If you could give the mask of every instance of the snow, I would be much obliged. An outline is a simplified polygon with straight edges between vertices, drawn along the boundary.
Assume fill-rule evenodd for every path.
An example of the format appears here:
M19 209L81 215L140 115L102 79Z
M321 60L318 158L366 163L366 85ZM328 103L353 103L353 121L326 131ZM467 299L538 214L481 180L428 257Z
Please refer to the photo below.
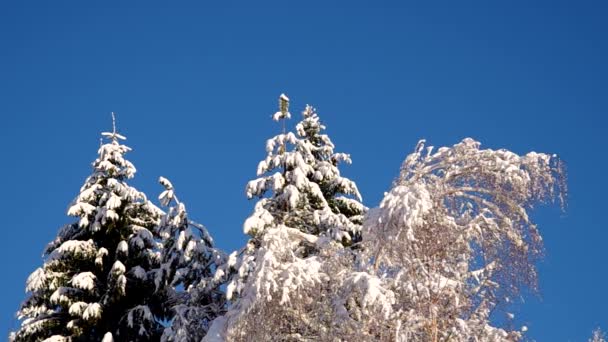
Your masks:
M95 210L95 206L85 202L78 202L70 207L67 214L70 216L75 216L88 215L92 214Z
M117 291L118 289L118 294L122 295L123 297L126 293L126 288L127 278L123 275L119 275L116 281Z
M119 220L119 216L115 211L111 210L106 210L105 213L105 218L106 220L117 221Z
M373 305L379 305L382 309L385 319L388 319L393 309L392 307L395 302L395 295L389 290L385 289L381 280L365 272L353 272L351 276L347 280L348 288L352 291L361 293L362 295L361 301L363 308Z
M131 274L137 279L144 280L147 278L146 273L146 272L143 268L139 266L134 266L130 271Z
M150 335L154 332L149 330L150 324L154 321L154 317L150 309L147 305L138 305L128 311L127 318L127 323L128 327L133 328L137 331L137 334L141 337L137 340L149 340Z
M121 275L125 273L126 272L126 268L124 264L121 261L117 260L116 260L111 269L111 273L115 275Z
M97 166L98 169L104 171L110 171L115 174L118 173L118 168L111 162L107 160L102 160Z
M110 197L106 203L106 208L110 210L113 210L120 207L122 203L120 197L113 193L112 193Z
M153 246L154 244L154 237L151 231L144 227L139 226L135 225L132 225L132 230L133 228L134 233L131 239L136 240L141 240L141 243L138 242L136 245L140 248L142 248L146 246ZM129 242L133 243L132 241Z
M48 261L58 260L67 257L65 256L80 257L84 257L93 256L97 253L93 240L90 239L86 241L74 240L69 240L62 243L59 248L55 249L49 256Z
M42 268L38 268L29 276L26 282L26 291L28 292L37 291L43 289L46 284L47 280L46 271Z
M126 140L126 137L115 132L102 132L101 135L107 138L111 139Z
M93 185L81 191L77 198L76 202L89 202L94 200L96 192L100 190L101 189L101 185L97 184L93 184Z
M228 261L227 263L228 267L232 268L236 266L237 262L237 251L233 252L229 255Z
M73 293L73 289L66 287L59 287L54 291L50 297L50 302L54 304L69 304L71 300L69 295L72 291Z
M268 165L266 161L267 160L263 160L259 162L256 174L259 176L263 175L268 169Z
M116 250L117 254L128 255L128 250L129 250L127 242L123 240L121 240L118 244Z
M212 323L207 333L201 342L225 342L226 338L224 332L226 329L226 325L227 321L226 317L222 316L215 319Z
M129 240L130 244L133 246L137 247L137 249L143 249L145 248L145 244L144 240L140 237L136 235L133 235Z
M280 111L277 111L272 117L274 121L278 121L282 119L287 119L291 118L291 116L289 112L284 113Z
M144 319L149 320L149 321L153 319L152 313L147 305L139 305L129 311L127 318L127 323L129 327L134 327L136 323L135 322L135 317L141 315Z
M87 216L83 216L79 221L79 226L80 228L84 228L88 226L90 222Z
M286 201L291 209L296 209L297 205L300 200L300 191L295 186L290 184L285 187L283 191L283 196L285 197Z
M82 315L87 308L89 304L85 302L80 301L74 303L70 305L68 313L73 316L82 316Z
M100 304L98 303L93 303L88 305L84 312L83 311L82 318L86 321L95 321L101 318L102 313L102 309Z
M91 272L82 272L72 277L70 283L76 288L87 291L93 291L96 287L96 276Z
M109 254L107 253L109 253L107 249L103 247L101 247L98 251L96 255L95 262L95 264L99 266L103 266L103 258Z
M171 182L166 178L161 176L160 178L159 176L159 183L167 189L170 190L174 189L173 188L173 186Z
M158 198L161 204L161 205L166 206L172 201L174 197L174 193L173 190L165 190L160 194Z
M265 227L271 224L274 220L274 218L269 211L264 208L265 201L261 201L256 204L253 215L246 219L243 226L243 230L245 234L252 234L255 232L259 232L263 231Z
M180 231L178 235L178 238L175 245L178 250L184 250L184 245L186 241L186 235L185 231Z
M199 243L197 241L193 240L189 240L183 252L184 261L188 262L192 260L195 250L199 247Z
M406 238L411 241L415 241L415 229L425 223L425 217L433 207L430 194L428 190L424 184L414 184L410 186L398 186L392 189L384 198L380 206L383 210L381 216L375 217L376 223L368 223L380 227L386 224L396 224L400 227L404 227ZM392 217L398 219L397 223L393 223ZM375 228L379 230L384 228Z
M106 333L105 333L103 338L101 342L114 342L113 336L112 333L108 332Z

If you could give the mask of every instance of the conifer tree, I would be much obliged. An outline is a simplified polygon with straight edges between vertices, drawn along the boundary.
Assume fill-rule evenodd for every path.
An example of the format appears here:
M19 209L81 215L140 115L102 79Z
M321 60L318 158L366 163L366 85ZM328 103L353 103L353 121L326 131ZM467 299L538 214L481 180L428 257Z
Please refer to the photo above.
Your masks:
M328 136L321 134L323 128L311 106L304 111L304 119L298 126L298 135L285 130L285 120L292 117L288 110L289 99L282 94L279 100L279 110L272 118L283 123L283 133L269 139L266 145L267 157L259 163L257 173L260 178L250 181L246 188L247 198L259 197L253 213L244 223L244 230L251 238L239 255L233 254L228 263L236 272L227 288L227 295L233 304L226 315L215 322L206 340L211 341L219 339L240 340L265 340L272 339L287 340L305 338L319 339L322 334L328 335L332 311L330 278L323 262L329 258L338 258L344 252L341 243L351 244L360 227L361 215L365 209L359 201L360 197L355 183L340 176L337 166L338 161L350 161L347 155L333 153L333 145ZM264 317L264 324L260 325L256 317ZM355 197L350 199L339 194Z
M224 312L225 294L219 289L224 278L222 272L215 273L218 268L225 260L224 254L213 247L213 241L205 227L192 221L188 217L184 203L179 201L175 194L173 186L166 178L161 177L159 181L166 188L159 197L161 204L169 209L162 217L159 230L163 245L160 267L155 272L155 281L158 292L165 291L169 306L171 321L164 331L161 340L175 342L200 341L205 336L211 321Z
M155 294L155 286L150 271L159 265L160 258L154 232L162 212L147 200L145 194L128 185L127 181L135 176L136 168L123 156L131 149L120 143L125 137L117 133L114 127L113 132L101 135L110 141L99 148L98 157L93 164L93 173L88 177L68 211L68 216L77 217L76 221L63 227L54 241L48 244L44 252L45 263L28 277L26 289L28 296L18 312L18 317L22 320L20 328L10 336L13 341L41 341L49 338L53 341L102 341L159 340L163 328L156 318L163 319L163 309Z
M312 163L313 171L308 176L310 181L318 184L327 205L315 208L315 214L318 218L318 229L325 234L346 245L351 245L360 241L363 216L367 209L361 202L361 196L355 183L349 179L341 176L338 166L340 162L348 164L352 163L350 155L343 153L335 153L333 144L329 136L322 133L326 128L321 122L315 109L308 104L302 114L303 118L296 126L298 135L307 146L314 159Z

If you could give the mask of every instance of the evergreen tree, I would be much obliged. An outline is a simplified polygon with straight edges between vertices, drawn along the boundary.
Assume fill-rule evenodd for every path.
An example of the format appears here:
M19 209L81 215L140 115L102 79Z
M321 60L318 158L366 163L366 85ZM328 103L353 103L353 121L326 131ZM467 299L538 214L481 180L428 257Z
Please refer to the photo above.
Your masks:
M162 212L147 200L145 195L127 184L127 180L133 178L137 169L123 156L131 149L119 143L124 137L115 131L101 134L110 141L100 147L97 158L93 164L93 173L88 177L68 211L68 215L78 218L76 222L67 225L60 230L56 239L45 248L45 263L28 277L26 289L28 296L18 312L18 317L22 320L21 327L10 336L13 341L41 341L49 338L53 341L103 341L159 340L163 328L157 319L165 316L160 301L155 295L155 287L151 271L158 266L160 259L154 232Z
M298 136L283 129L283 133L269 139L266 145L267 157L259 163L257 173L260 178L250 181L246 188L248 198L259 197L253 213L244 223L244 230L251 238L239 255L233 254L228 263L236 272L227 288L227 295L233 302L227 314L216 321L206 340L295 340L303 338L319 339L321 335L328 336L332 308L331 297L332 288L324 260L331 258L342 260L340 255L345 253L341 243L350 244L360 228L361 215L365 209L358 201L360 197L355 183L340 176L337 166L339 161L350 161L347 155L333 153L333 145L328 136L321 134L323 128L311 106L304 111L304 119L298 126ZM285 128L285 120L291 117L286 96L281 95L279 102L280 110L272 117L276 121L282 121ZM264 317L264 324L260 325L257 317ZM356 197L351 199L340 194Z
M155 281L158 291L165 291L170 305L171 324L165 328L161 340L179 342L194 341L199 342L205 335L212 320L224 312L225 295L220 289L224 277L220 270L215 278L217 267L226 261L224 254L213 247L213 241L205 227L192 221L188 217L185 206L175 195L173 186L167 179L160 177L160 183L166 188L158 198L163 206L169 206L167 213L162 217L159 231L163 244L161 265L156 271Z
M317 183L328 206L319 206L315 208L314 214L319 218L317 226L321 232L346 245L351 245L360 241L363 216L367 209L361 202L361 196L355 183L349 179L341 176L338 166L340 162L352 164L350 155L343 153L335 153L333 144L329 136L322 133L326 128L321 122L313 106L307 105L302 114L304 118L296 126L298 136L302 139L302 143L305 144L314 158L312 165L313 171L308 175L309 181Z

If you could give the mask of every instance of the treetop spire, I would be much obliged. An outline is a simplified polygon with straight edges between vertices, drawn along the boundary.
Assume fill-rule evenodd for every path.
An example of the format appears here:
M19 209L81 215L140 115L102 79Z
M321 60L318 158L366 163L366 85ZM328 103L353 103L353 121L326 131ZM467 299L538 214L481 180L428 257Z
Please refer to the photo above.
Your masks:
M115 134L116 132L116 122L115 113L113 112L111 112L112 120L113 133Z
M291 118L291 114L289 112L289 99L286 95L282 93L279 97L279 111L276 112L273 116L273 120L278 121L282 119L289 119Z
M102 136L108 139L111 139L113 143L118 141L119 140L126 140L126 137L116 132L116 117L114 112L111 112L112 120L112 132L102 132Z

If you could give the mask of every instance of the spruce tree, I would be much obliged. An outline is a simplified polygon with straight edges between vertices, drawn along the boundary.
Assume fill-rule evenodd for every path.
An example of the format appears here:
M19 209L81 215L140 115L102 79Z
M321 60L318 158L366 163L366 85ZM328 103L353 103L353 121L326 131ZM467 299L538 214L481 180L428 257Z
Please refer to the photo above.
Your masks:
M216 270L225 262L225 254L213 247L213 241L205 227L189 219L184 203L179 201L176 195L172 184L165 178L161 177L159 181L166 188L159 197L161 204L168 208L166 214L162 216L159 231L163 244L161 265L155 272L155 281L158 292L164 292L169 304L170 316L170 323L165 329L161 340L174 342L199 341L204 337L212 320L224 312L225 294L220 288L224 277L221 271L216 274Z
M334 153L334 146L329 137L321 132L326 128L321 123L313 107L307 106L303 113L303 120L296 125L297 135L286 131L267 141L266 147L267 157L259 163L257 171L258 178L249 182L246 189L247 197L251 199L256 197L261 198L256 204L254 213L247 219L244 226L245 232L254 239L263 232L265 226L281 224L297 229L304 233L332 238L345 244L350 244L360 238L360 228L366 208L361 203L361 196L355 183L349 179L341 176L338 166L340 162L351 163L350 155L342 153ZM280 110L272 117L277 121L281 121L285 128L285 120L291 118L288 108L288 99L283 94L280 100Z
M282 123L283 132L267 141L266 147L267 157L259 163L257 171L259 178L250 181L246 188L247 198L258 198L254 211L244 224L244 231L250 238L245 248L238 254L233 254L227 263L236 272L227 288L227 296L233 302L230 310L215 322L206 340L297 340L303 338L318 339L329 334L331 311L331 293L335 288L331 288L327 259L341 259L340 254L345 254L341 243L350 244L359 230L360 216L365 209L357 200L361 198L353 181L341 177L337 167L338 161L348 161L348 155L333 153L333 145L328 137L319 133L324 129L309 106L304 113L304 121L298 125L298 135L286 131L285 121L291 117L288 107L290 101L284 94L279 99L279 110L272 119ZM256 317L264 317L264 324L260 325ZM351 195L356 199L350 199L339 194Z
M22 320L20 328L10 336L13 341L40 341L50 338L54 341L124 341L141 340L154 341L160 338L163 328L157 319L162 319L164 315L160 300L155 295L155 288L151 270L158 266L160 257L154 231L163 212L146 199L145 194L128 185L126 181L134 177L136 169L123 155L131 150L119 142L125 138L114 130L110 133L102 133L103 138L110 140L99 148L98 157L93 164L93 173L87 178L78 195L69 208L68 215L78 219L60 230L55 240L49 243L44 252L45 263L28 277L26 289L28 296L18 312L18 318Z
M314 159L312 164L313 170L308 176L310 181L318 184L327 205L315 208L315 213L319 218L318 230L347 246L360 242L361 236L361 227L364 215L367 209L361 202L361 196L355 183L351 180L341 176L338 163L352 164L350 154L334 152L334 145L328 135L322 133L326 128L321 122L315 109L308 104L302 113L303 118L296 126L297 134L306 145Z

